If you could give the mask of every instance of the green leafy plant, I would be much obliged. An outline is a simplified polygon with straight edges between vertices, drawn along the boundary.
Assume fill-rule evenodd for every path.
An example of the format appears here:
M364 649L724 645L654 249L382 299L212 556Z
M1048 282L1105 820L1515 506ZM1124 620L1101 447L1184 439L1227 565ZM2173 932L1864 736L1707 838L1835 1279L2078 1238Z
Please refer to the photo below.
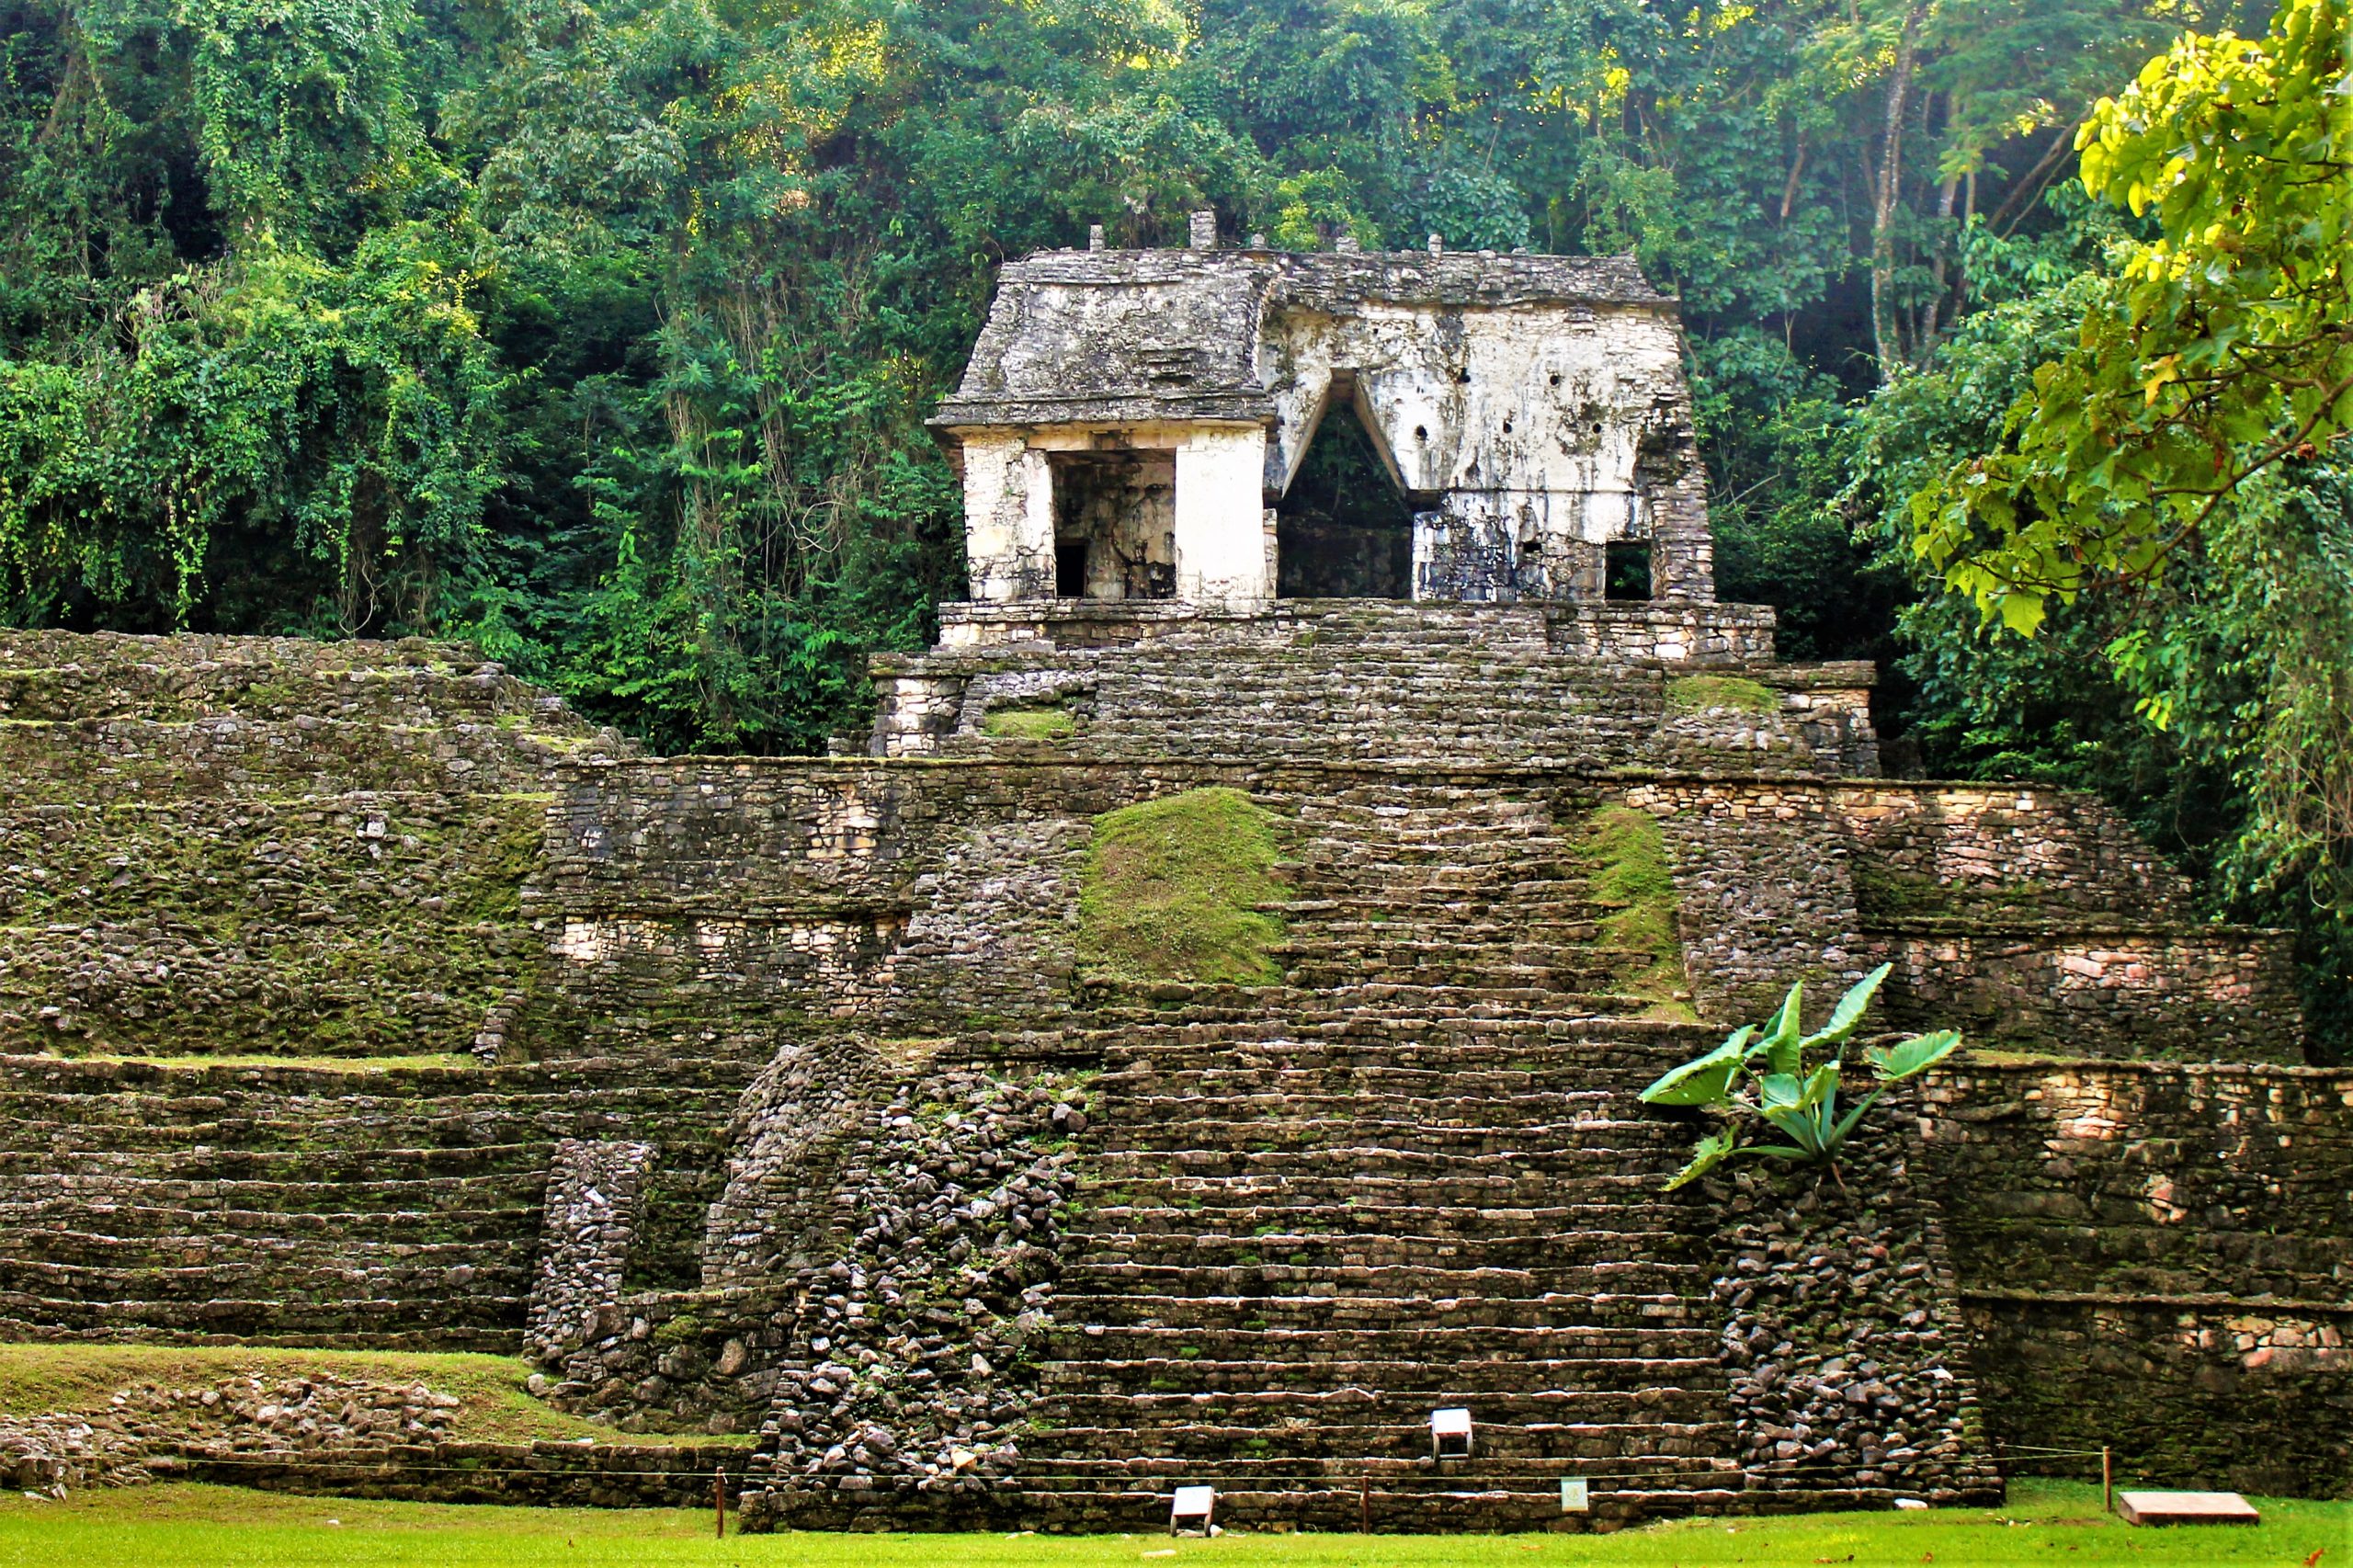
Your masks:
M1952 1054L1961 1043L1959 1031L1942 1030L1863 1050L1861 1058L1876 1074L1876 1086L1841 1114L1839 1105L1846 1047L1858 1031L1871 1000L1893 967L1883 963L1846 993L1821 1030L1802 1033L1802 983L1793 984L1770 1024L1742 1026L1713 1050L1665 1074L1643 1090L1640 1097L1646 1104L1717 1109L1733 1119L1699 1142L1690 1161L1667 1184L1668 1191L1681 1187L1738 1154L1764 1155L1827 1167L1836 1178L1836 1159L1866 1112L1893 1084L1908 1079ZM1741 1138L1748 1118L1761 1118L1786 1141L1745 1144ZM1806 1057L1816 1050L1828 1050L1828 1058L1808 1070Z

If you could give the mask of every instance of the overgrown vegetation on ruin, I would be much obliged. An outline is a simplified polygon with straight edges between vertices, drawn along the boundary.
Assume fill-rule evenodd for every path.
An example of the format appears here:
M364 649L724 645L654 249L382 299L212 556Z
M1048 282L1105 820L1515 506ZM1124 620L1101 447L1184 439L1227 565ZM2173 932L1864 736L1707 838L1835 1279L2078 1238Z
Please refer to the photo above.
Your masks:
M1893 967L1884 963L1847 989L1821 1029L1808 1032L1802 1025L1803 982L1792 984L1774 1018L1765 1025L1742 1025L1717 1048L1664 1074L1642 1092L1643 1103L1705 1109L1722 1119L1716 1130L1700 1140L1690 1161L1666 1184L1671 1191L1742 1155L1769 1157L1836 1174L1837 1161L1864 1116L1892 1085L1915 1076L1960 1050L1961 1035L1949 1029L1865 1046L1860 1056L1875 1075L1871 1090L1842 1107L1847 1047L1856 1038L1874 995ZM1751 1123L1762 1121L1778 1142L1756 1142Z
M1644 967L1623 983L1630 992L1651 1000L1653 1016L1677 1020L1694 1020L1677 925L1678 904L1661 826L1653 814L1630 807L1616 804L1595 811L1576 851L1590 868L1590 882L1596 901L1612 911L1601 922L1603 937L1612 946L1644 955Z
M1281 970L1270 949L1286 933L1281 919L1258 908L1287 896L1272 875L1279 847L1274 818L1238 790L1215 788L1194 790L1113 811L1097 819L1080 895L1079 958L1085 969L1101 978L1132 982L1164 981L1267 984L1280 981Z
M1677 677L1665 682L1665 698L1671 711L1702 711L1712 709L1726 709L1762 716L1778 711L1781 702L1777 693L1758 681L1741 677L1705 675Z

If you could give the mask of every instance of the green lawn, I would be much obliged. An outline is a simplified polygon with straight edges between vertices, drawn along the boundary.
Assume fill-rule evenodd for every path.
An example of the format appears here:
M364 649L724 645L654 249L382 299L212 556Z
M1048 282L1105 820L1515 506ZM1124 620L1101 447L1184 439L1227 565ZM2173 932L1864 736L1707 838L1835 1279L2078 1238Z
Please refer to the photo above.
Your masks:
M2258 1528L2135 1529L2099 1516L2097 1487L2027 1480L2004 1509L1831 1515L1773 1520L1693 1520L1603 1537L1392 1537L1234 1535L1211 1542L1149 1537L864 1536L797 1535L712 1540L710 1516L685 1511L587 1511L449 1506L298 1497L206 1486L173 1485L77 1494L63 1503L0 1500L0 1568L288 1568L503 1565L808 1565L812 1568L1079 1568L1183 1561L1289 1568L1477 1568L1481 1565L1623 1564L1640 1568L1810 1565L2138 1565L2256 1564L2345 1568L2353 1563L2353 1504L2262 1501L2267 1521Z

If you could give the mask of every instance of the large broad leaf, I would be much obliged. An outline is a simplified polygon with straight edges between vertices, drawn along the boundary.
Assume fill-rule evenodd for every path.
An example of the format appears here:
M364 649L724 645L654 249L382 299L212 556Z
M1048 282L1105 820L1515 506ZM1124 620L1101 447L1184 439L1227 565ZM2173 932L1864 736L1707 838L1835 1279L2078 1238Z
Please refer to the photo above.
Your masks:
M1887 1047L1870 1047L1864 1050L1864 1058L1885 1083L1894 1083L1914 1075L1951 1055L1962 1044L1960 1031L1947 1029L1915 1037Z
M1758 1110L1770 1123L1810 1153L1818 1149L1819 1132L1811 1108L1803 1104L1807 1085L1792 1074L1770 1074L1758 1081Z
M1732 1075L1737 1071L1749 1041L1756 1032L1755 1026L1743 1026L1716 1049L1665 1074L1643 1091L1639 1097L1644 1103L1672 1106L1699 1106L1727 1100Z
M1821 1064L1805 1078L1797 1104L1802 1108L1812 1109L1824 1104L1835 1102L1842 1074L1842 1064L1835 1059Z
M1665 1190L1674 1190L1702 1176L1734 1153L1737 1143L1737 1128L1729 1127L1702 1139L1695 1148L1692 1158L1665 1186Z
M1773 1074L1794 1076L1802 1070L1802 982L1793 983L1766 1036L1750 1053L1764 1053Z
M1850 988L1841 999L1823 1029L1806 1038L1802 1044L1806 1047L1843 1045L1856 1031L1881 983L1892 971L1893 963L1883 963Z
M1829 1148L1842 1073L1841 1062L1835 1057L1817 1067L1807 1078L1798 1108L1809 1116L1815 1131L1814 1144L1825 1150Z

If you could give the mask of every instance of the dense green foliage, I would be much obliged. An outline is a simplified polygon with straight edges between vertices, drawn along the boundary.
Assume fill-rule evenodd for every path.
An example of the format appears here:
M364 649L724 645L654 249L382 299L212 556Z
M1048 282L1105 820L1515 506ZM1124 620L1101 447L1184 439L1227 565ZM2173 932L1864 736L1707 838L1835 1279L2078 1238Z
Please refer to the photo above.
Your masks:
M2005 449L2010 408L2168 218L2092 205L2075 183L2076 126L2190 28L2261 33L2268 10L2208 0L1156 0L1142 4L863 0L0 0L0 622L155 630L459 635L662 748L809 751L860 724L868 650L920 645L961 571L955 484L920 424L962 361L999 259L1108 225L1114 244L1175 243L1196 205L1285 245L1419 244L1634 253L1685 304L1727 597L1780 606L1787 654L1896 660L1881 722L1936 771L2028 771L2105 788L2205 877L2214 909L2297 923L2319 1000L2347 1008L2347 903L2289 803L2342 700L2269 679L2267 663L2342 671L2340 623L2305 612L2345 580L2339 482L2311 460L2224 519L2162 582L2095 579L2034 644L1996 642L1913 556L1904 500L1957 463ZM2128 137L2101 133L2097 194L2155 190ZM2208 102L2163 74L2131 91L2170 113ZM2328 253L2281 229L2254 238L2296 265ZM2171 294L2131 319L2164 326Z
M722 0L503 0L460 8L407 0L7 0L0 18L0 616L64 625L462 635L664 746L807 750L856 723L866 649L918 644L958 566L954 486L919 426L976 330L993 262L1107 222L1116 243L1165 243L1202 201L1282 244L1392 243L1634 250L1688 301L1722 430L1769 403L1763 449L1725 453L1743 506L1836 467L1809 437L1876 363L1923 356L1968 301L1967 228L2029 222L2078 113L2168 36L2173 0L1786 0L1669 10L1622 0L1165 0L1140 6L824 0L747 6ZM1843 542L1798 539L1731 556L1843 597L1857 569Z
M2050 651L2076 672L2098 666L2097 633L2115 677L2099 706L2131 699L2131 744L2197 814L2177 837L2209 866L2216 893L2240 912L2302 926L2315 1019L2340 1049L2353 1022L2353 35L2341 0L2289 0L2260 39L2186 35L2097 109L2077 134L2084 187L2144 222L2109 237L2097 260L2006 324L2033 357L1976 384L2010 401L1961 441L1942 443L1908 504L1913 549L1993 623L2032 634L2057 604L2075 607ZM1927 646L1962 647L1968 635L1944 607L1919 615ZM1958 390L1937 377L1922 392Z

